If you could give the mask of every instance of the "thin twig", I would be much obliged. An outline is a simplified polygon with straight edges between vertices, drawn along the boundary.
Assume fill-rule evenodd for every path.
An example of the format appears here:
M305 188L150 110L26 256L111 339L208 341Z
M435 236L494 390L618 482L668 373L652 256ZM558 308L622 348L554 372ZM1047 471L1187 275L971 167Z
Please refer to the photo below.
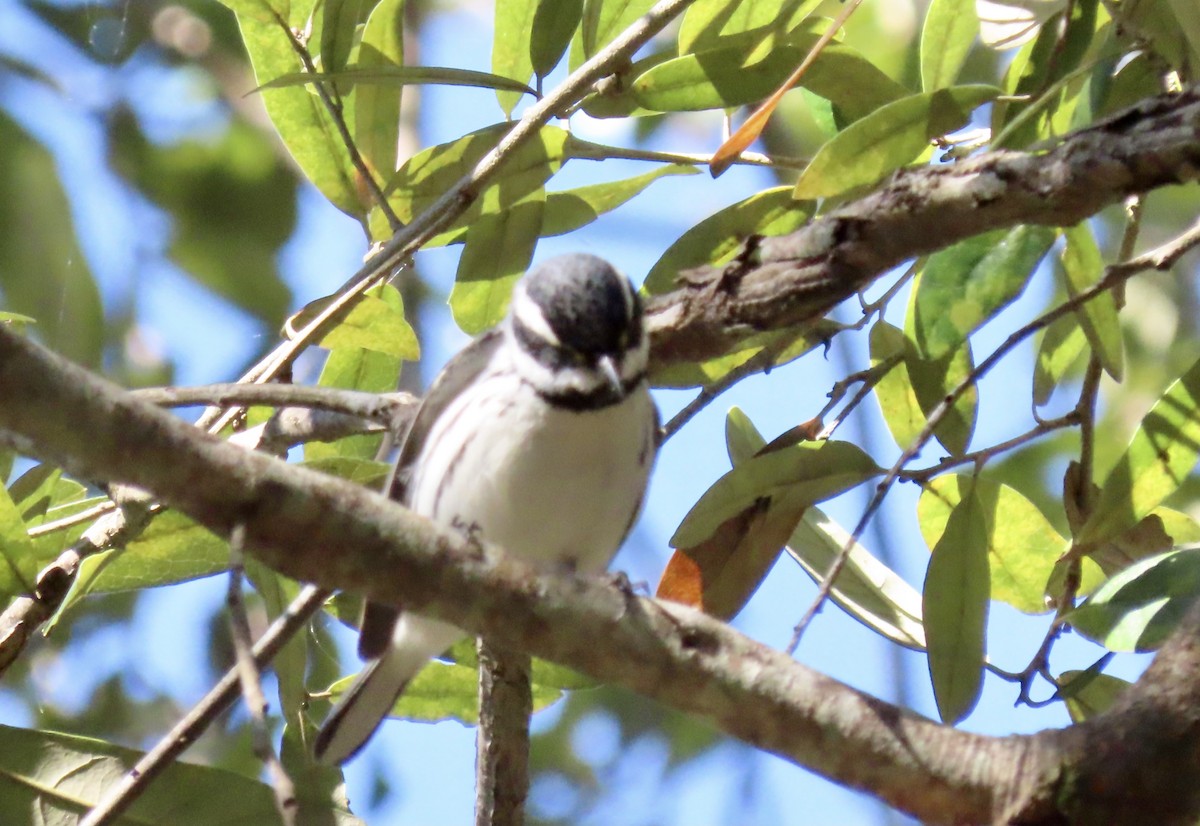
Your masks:
M395 417L397 408L413 401L407 394L379 394L328 387L287 384L264 384L221 383L203 386L142 388L131 392L140 399L163 407L177 407L199 405L222 407L236 406L303 407L330 411L387 423Z
M955 387L946 396L930 414L922 431L884 476L846 543L835 558L824 578L814 601L796 626L787 649L789 653L794 653L807 626L826 601L837 577L846 564L851 549L860 539L865 528L905 466L919 453L932 437L933 432L963 394L1019 344L1033 334L1139 273L1151 269L1166 270L1181 256L1200 243L1200 220L1172 241L1131 260L1110 265L1102 279L1013 333Z
M526 653L499 647L482 638L478 642L479 662L479 701L480 713L477 738L476 779L476 826L522 826L529 785L529 723L532 710L530 671L530 656Z
M28 538L35 539L59 531L68 529L85 522L90 522L116 510L118 504L109 499L84 510L56 520L32 527L27 532Z
M244 576L244 549L245 525L237 522L230 534L230 567L227 599L231 635L239 684L250 717L254 752L266 766L281 822L284 826L295 826L298 805L294 784L281 763L272 743L266 716L268 705L262 687L259 669L254 660L249 622L242 591Z
M103 826L114 823L159 774L173 761L239 697L239 680L237 668L227 671L215 687L114 785L106 790L105 797L82 818L78 826ZM302 629L330 595L330 591L313 586L306 586L256 643L253 648L254 662L257 668L264 668L295 633Z
M958 455L947 456L929 467L917 470L901 471L899 477L904 480L924 484L934 477L951 468L966 464L978 464L1035 440L1054 431L1074 426L1080 424L1080 417L1076 411L1072 411L1060 417L1038 421L1036 425L1023 433L988 447Z

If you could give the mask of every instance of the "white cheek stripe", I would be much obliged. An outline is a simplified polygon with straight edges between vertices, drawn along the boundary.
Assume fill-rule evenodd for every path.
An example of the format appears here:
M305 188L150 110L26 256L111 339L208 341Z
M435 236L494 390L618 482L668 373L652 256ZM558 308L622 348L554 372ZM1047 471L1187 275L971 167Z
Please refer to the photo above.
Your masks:
M560 346L560 340L548 324L541 310L529 296L523 287L519 285L514 291L510 310L512 317L537 336L552 346Z

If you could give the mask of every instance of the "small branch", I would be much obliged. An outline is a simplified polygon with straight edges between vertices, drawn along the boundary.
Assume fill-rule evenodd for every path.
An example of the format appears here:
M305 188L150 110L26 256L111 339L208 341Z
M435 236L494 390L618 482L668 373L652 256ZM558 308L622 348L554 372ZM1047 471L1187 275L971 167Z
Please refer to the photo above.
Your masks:
M262 689L261 676L253 655L249 622L242 591L244 576L243 550L245 531L241 524L235 526L230 536L230 567L227 599L231 635L239 684L250 717L254 752L266 766L282 826L295 826L298 804L293 784L274 749L266 716L268 705Z
M81 819L78 826L107 826L114 823L161 772L169 765L238 698L240 682L237 668L226 672L217 685L114 785L106 789L103 799ZM308 585L273 623L253 647L253 660L256 668L265 667L290 639L303 628L332 592Z
M529 724L532 708L529 654L496 646L481 637L478 645L480 682L479 687L480 718L477 734L476 783L476 826L523 826L525 804L529 787Z
M330 411L388 424L392 422L402 408L415 404L417 400L409 394L377 394L326 387L288 384L262 384L224 383L191 387L169 387L147 388L132 391L136 396L153 404L166 407L178 407L200 405L223 407L238 406L301 407Z
M933 478L952 468L966 464L982 464L996 456L1022 446L1054 431L1080 425L1080 417L1074 410L1060 417L1039 421L1034 427L1023 433L989 447L955 456L947 456L932 466L916 470L903 470L898 475L902 479L924 485Z
M864 530L904 468L931 439L936 428L965 392L1024 340L1063 316L1141 272L1152 269L1166 270L1180 257L1200 242L1200 220L1171 242L1128 261L1110 265L1102 279L1013 333L955 387L946 396L930 414L921 432L877 485L876 490L862 516L825 576L815 599L796 626L787 650L794 653L806 628L827 599L838 576L844 567L854 544L860 540Z

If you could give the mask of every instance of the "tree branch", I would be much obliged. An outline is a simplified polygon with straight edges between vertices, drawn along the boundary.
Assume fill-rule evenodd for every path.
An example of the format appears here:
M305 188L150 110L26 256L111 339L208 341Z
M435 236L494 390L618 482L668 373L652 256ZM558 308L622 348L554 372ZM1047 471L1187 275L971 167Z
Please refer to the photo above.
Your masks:
M988 821L1025 767L1041 767L1055 756L1039 738L992 739L951 729L866 695L803 666L693 609L637 598L601 580L535 574L528 566L490 547L481 550L370 490L231 445L198 430L0 327L0 428L20 434L44 457L87 477L119 480L141 487L223 536L244 523L247 550L289 577L352 591L427 614L602 679L615 681L680 709L700 715L728 733L932 822Z
M870 194L819 217L792 234L773 238L751 238L733 262L723 267L706 267L684 273L679 289L652 299L648 307L654 367L720 356L749 335L809 323L898 264L989 230L1024 224L1070 226L1133 194L1200 178L1200 86L1178 94L1152 98L1067 137L1049 151L997 151L951 165L907 168Z

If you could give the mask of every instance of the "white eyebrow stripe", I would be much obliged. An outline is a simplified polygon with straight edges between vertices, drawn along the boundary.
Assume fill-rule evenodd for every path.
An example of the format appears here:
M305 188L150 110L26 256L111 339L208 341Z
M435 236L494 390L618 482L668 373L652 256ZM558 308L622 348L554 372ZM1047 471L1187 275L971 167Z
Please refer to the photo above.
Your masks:
M560 340L549 325L542 311L522 286L518 285L514 291L510 311L514 321L518 323L552 346L557 347L561 346Z

